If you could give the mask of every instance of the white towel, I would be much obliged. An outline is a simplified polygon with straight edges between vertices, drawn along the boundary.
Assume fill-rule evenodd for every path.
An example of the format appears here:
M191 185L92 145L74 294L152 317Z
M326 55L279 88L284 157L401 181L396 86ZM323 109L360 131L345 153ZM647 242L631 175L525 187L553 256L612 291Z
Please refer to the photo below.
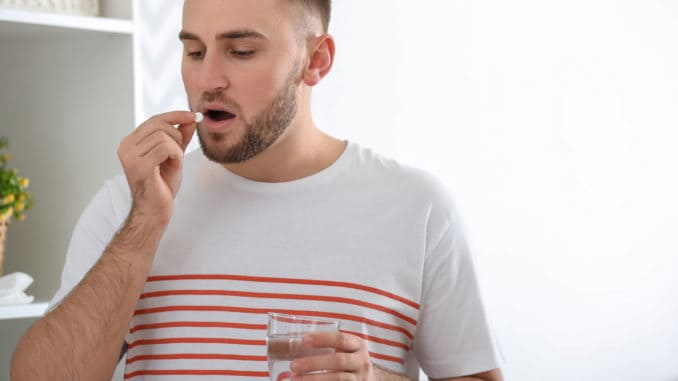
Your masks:
M21 272L16 272L0 277L0 305L21 304L27 304L32 302L35 297L27 295L24 293L33 282L33 278L29 275Z

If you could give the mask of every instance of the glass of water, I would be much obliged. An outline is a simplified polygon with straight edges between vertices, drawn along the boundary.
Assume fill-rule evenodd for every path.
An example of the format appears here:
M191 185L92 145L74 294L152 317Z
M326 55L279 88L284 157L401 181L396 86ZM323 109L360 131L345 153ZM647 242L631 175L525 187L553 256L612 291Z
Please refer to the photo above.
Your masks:
M292 361L297 358L318 355L335 351L331 348L313 348L305 347L302 343L303 336L309 332L322 331L338 331L340 322L332 320L325 320L302 316L273 313L269 313L267 335L267 354L270 378L273 381L282 381L291 379L290 365Z

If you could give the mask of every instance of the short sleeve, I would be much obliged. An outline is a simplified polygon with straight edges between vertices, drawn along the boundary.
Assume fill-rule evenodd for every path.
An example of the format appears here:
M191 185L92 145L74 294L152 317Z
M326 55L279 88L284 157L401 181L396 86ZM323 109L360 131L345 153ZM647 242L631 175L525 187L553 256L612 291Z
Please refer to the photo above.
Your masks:
M483 304L473 263L461 223L456 213L446 213L447 217L439 219L436 227L431 227L430 247L425 258L421 309L414 342L414 353L423 371L431 378L449 378L473 374L499 368L502 361L492 334Z
M75 226L71 236L62 273L60 286L50 302L48 310L52 310L72 291L94 265L103 253L105 249L119 228L124 218L120 215L124 212L125 196L124 179L117 178L106 183L89 203L84 210Z

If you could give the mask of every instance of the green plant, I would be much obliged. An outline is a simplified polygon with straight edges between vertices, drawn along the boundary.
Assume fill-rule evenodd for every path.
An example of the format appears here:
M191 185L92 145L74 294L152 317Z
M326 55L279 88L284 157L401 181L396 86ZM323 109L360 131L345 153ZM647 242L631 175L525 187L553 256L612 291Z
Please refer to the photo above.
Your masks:
M11 156L6 152L9 142L7 137L0 137L0 222L5 222L13 217L20 221L26 218L25 212L33 206L33 200L32 196L27 190L29 183L29 179L25 177L19 177L17 169L10 169L6 166Z

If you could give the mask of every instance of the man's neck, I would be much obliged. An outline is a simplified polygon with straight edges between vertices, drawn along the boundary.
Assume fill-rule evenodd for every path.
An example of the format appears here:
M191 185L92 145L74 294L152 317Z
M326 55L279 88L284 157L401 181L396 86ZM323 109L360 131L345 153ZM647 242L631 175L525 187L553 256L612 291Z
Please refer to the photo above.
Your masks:
M346 148L346 143L324 133L311 124L304 128L297 126L290 126L280 138L271 146L263 152L243 163L229 164L223 165L230 171L242 177L259 182L285 182L295 180L312 175L328 167L338 159Z

